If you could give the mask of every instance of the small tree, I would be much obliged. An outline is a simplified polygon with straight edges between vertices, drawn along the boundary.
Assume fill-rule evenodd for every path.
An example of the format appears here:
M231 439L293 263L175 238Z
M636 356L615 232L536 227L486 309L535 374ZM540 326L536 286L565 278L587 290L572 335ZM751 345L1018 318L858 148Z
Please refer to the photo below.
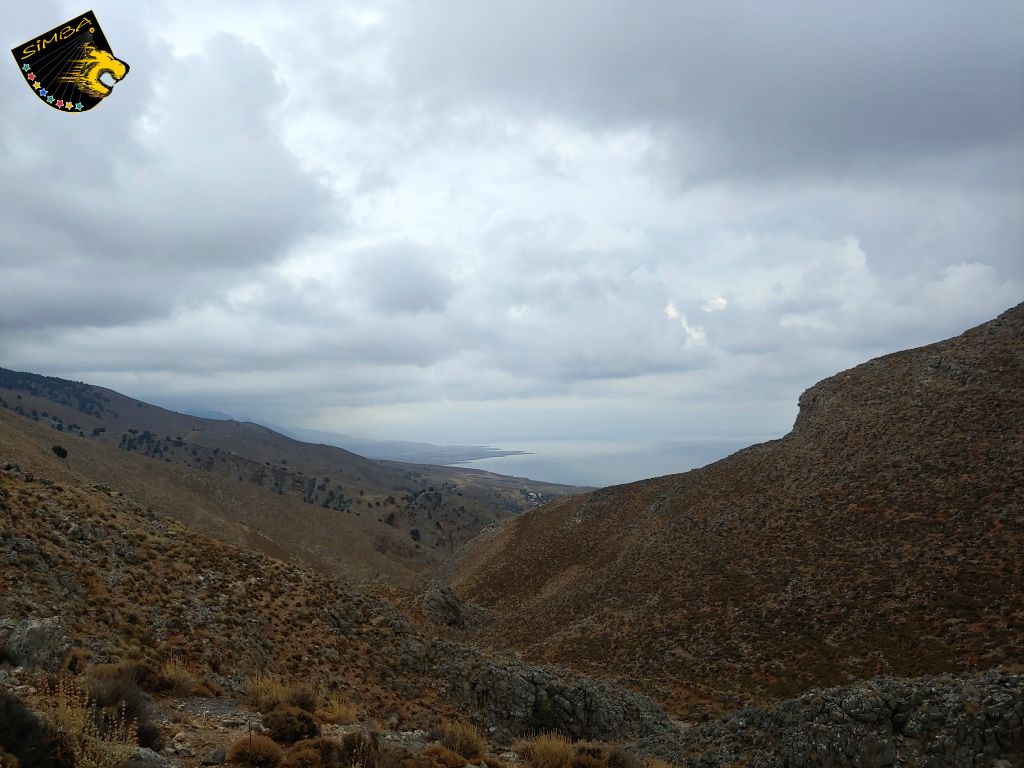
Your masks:
M61 459L66 459L68 455L68 451L63 447L59 445L54 445L52 448L53 453Z

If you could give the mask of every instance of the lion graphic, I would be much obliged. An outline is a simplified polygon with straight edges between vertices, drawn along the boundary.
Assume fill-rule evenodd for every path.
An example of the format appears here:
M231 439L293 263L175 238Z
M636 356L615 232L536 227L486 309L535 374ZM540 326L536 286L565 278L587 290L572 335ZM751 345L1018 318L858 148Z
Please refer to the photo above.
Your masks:
M121 81L130 69L126 63L116 58L109 52L96 49L93 45L86 44L83 48L84 57L74 61L64 76L60 78L63 82L71 83L84 93L98 97L105 97L111 93L113 82ZM108 85L100 79L105 75L109 75L113 81Z

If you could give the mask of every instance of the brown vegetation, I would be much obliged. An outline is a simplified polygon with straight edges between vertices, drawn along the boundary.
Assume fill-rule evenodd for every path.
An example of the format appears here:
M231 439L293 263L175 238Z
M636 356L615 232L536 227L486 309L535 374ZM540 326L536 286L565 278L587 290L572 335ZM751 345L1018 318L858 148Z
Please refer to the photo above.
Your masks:
M470 723L445 720L440 727L440 743L470 761L482 756L486 750L486 742L477 728Z
M959 337L930 346L886 356L831 377L804 392L794 430L782 439L748 448L703 469L607 489L559 501L518 518L468 552L452 582L461 597L495 611L501 618L478 636L490 646L520 650L531 661L564 664L593 675L613 675L651 693L681 717L698 717L755 702L774 702L811 687L888 674L901 676L977 670L1024 661L1020 620L1024 613L1024 483L1024 304Z
M252 734L243 737L234 742L227 752L227 761L257 768L274 768L282 762L282 750L271 738L258 734Z

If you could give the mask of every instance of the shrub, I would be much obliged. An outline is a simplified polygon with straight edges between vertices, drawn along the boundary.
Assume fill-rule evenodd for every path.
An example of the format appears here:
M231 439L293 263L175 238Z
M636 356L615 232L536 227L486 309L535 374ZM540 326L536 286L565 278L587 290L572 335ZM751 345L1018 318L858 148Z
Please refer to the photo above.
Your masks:
M285 756L283 765L287 768L326 768L321 756L321 752L314 740L307 740L296 743L293 747Z
M327 705L317 711L317 715L321 722L339 725L345 725L353 723L357 719L358 713L358 708L350 702L335 697L330 700Z
M260 734L250 734L240 738L233 743L229 749L226 757L229 762L242 763L259 768L274 768L280 764L282 757L281 749L273 740Z
M380 752L379 739L375 733L353 733L344 735L339 744L339 750L336 756L338 764L346 766L375 766Z
M102 735L121 717L134 721L139 745L158 751L163 748L164 742L161 732L152 720L155 710L152 700L140 687L139 680L151 681L155 671L147 665L140 663L127 663L115 665L102 665L92 668L89 672L90 680L87 691L96 708L97 725Z
M51 726L31 711L15 695L0 691L0 763L11 768L20 764L22 768L74 768L74 758L65 739Z
M304 682L286 682L276 675L258 675L247 679L246 686L249 692L250 701L256 708L262 712L270 711L284 705L289 705L301 708L309 712L315 712L318 701L318 696L315 688Z
M471 760L478 758L486 751L486 743L477 728L468 723L444 720L440 728L440 742L446 747L459 754L464 758Z
M59 445L54 445L52 448L53 453L60 459L66 459L68 455L68 451L63 447Z
M578 752L571 760L571 768L607 768L607 764L605 760L592 754Z
M430 746L420 754L432 761L433 765L439 766L439 768L463 768L466 764L466 759L457 753L446 747L438 744L435 744Z
M522 742L517 746L517 750L532 768L570 768L573 752L572 746L567 738L557 733L547 733L539 735L530 741Z
M55 685L42 694L33 696L33 704L44 719L57 731L63 735L69 756L69 765L86 766L90 768L116 768L132 754L138 745L137 723L123 711L113 712L97 704L86 690L67 678L59 678Z
M639 758L625 751L625 749L619 745L614 745L609 748L606 759L608 768L643 768Z
M161 664L160 671L162 679L166 681L167 691L173 695L182 697L192 695L196 690L199 684L199 671L196 665L187 662L179 658L171 658Z
M315 712L318 704L319 698L316 688L309 684L304 682L291 682L288 687L288 703L305 711L311 713Z
M274 740L282 743L291 744L304 739L309 739L320 735L320 731L316 721L308 712L297 707L287 706L281 706L263 716L263 723L270 735Z

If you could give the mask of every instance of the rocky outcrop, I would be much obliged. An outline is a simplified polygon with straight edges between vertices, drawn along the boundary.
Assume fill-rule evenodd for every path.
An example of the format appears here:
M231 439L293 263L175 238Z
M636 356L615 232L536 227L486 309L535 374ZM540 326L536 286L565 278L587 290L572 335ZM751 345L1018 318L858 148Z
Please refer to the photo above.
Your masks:
M836 768L888 768L896 765L911 768L1007 768L1024 764L1024 676L995 671L983 674L900 680L881 678L853 686L813 690L770 709L747 707L674 737L652 736L641 742L640 749L692 768L718 768L731 765L748 765L754 768L832 766Z
M505 736L519 735L525 732L555 730L577 739L620 740L673 732L674 726L660 707L648 698L611 684L559 670L529 665L518 659L486 655L478 650L442 641L434 641L423 651L429 664L442 679L447 696L461 706L479 713L486 723Z
M493 620L493 613L475 605L463 602L449 586L438 581L433 581L422 597L422 606L425 615L435 624L461 629L475 629L485 626Z
M69 644L63 630L63 624L58 617L38 619L25 619L13 626L5 640L7 656L17 665L29 667L37 667L50 671L58 669ZM5 628L0 627L0 633Z

